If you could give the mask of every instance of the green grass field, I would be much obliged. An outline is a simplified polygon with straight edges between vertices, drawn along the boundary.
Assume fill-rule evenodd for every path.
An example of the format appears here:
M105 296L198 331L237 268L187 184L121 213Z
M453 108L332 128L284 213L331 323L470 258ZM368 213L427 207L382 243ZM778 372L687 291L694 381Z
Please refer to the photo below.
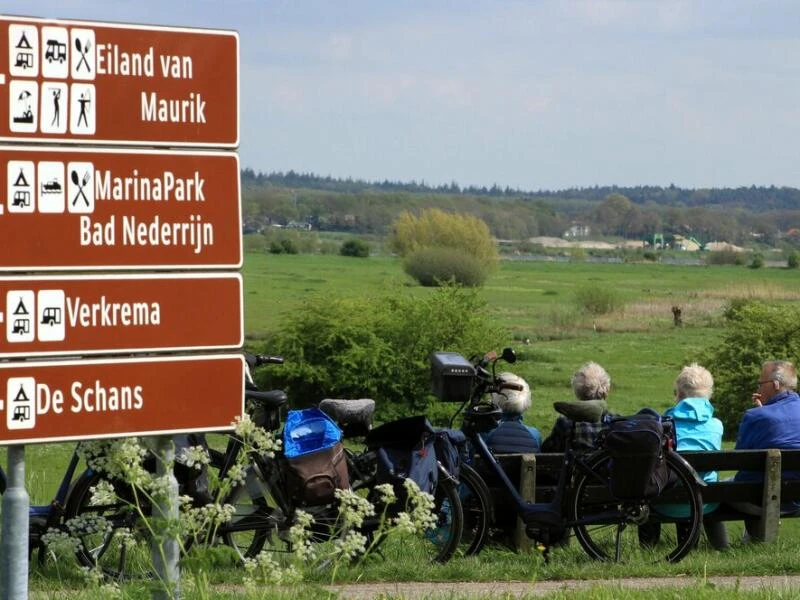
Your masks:
M525 419L547 433L555 417L551 402L571 398L569 380L573 371L586 360L594 360L605 366L613 380L610 404L619 413L631 413L646 405L662 410L672 402L672 384L681 366L719 341L723 333L723 309L732 298L757 298L777 302L791 302L800 298L800 273L794 270L733 267L697 267L654 264L609 264L506 261L481 291L498 323L509 330L508 344L516 348L519 359L513 370L530 381L535 402ZM341 580L456 580L606 578L629 576L686 576L701 579L704 574L776 574L800 572L800 539L795 524L785 522L778 545L761 548L736 544L724 554L700 549L678 565L602 565L589 561L575 545L556 553L550 565L544 565L537 554L521 555L494 549L477 558L456 560L446 565L421 565L415 560L389 564L376 560L360 571L343 569ZM348 258L332 255L274 255L247 252L243 270L245 286L245 328L248 346L262 345L287 314L312 295L373 297L388 293L429 294L432 290L415 287L402 271L399 260L390 257ZM73 445L32 445L26 449L28 486L32 501L42 504L52 498ZM574 302L575 291L588 284L614 290L624 302L623 310L594 319L579 313ZM34 587L50 598L60 585L51 568L33 573ZM212 583L236 582L239 572L230 564L208 573ZM673 326L671 306L682 306L684 327ZM742 527L734 523L731 538L738 539ZM62 581L66 587L81 587L74 579ZM707 589L701 597L717 597ZM281 348L269 348L271 353L281 354ZM665 593L655 598L678 597ZM634 593L624 598L645 597Z

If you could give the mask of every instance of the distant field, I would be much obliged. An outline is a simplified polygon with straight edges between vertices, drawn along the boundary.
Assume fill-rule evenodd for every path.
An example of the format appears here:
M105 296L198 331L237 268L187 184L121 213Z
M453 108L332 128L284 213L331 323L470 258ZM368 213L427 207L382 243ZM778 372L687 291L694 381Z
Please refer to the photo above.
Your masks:
M621 412L632 412L645 405L663 410L672 402L672 382L684 362L711 347L722 336L722 311L730 299L748 297L780 302L800 300L800 272L783 269L750 269L742 267L707 267L652 264L614 264L537 262L503 260L499 270L481 291L499 322L512 332L508 343L517 349L520 360L513 369L531 382L534 392L534 405L527 418L537 425L548 429L554 418L551 402L570 398L569 379L572 372L587 359L604 364L613 379L612 405ZM280 325L282 316L314 294L374 296L386 293L428 294L430 290L416 287L403 272L399 260L391 257L347 258L334 255L273 255L262 253L245 254L245 330L252 344ZM621 311L594 319L577 313L574 300L575 289L589 285L614 289L625 304ZM671 306L682 307L684 327L674 328Z

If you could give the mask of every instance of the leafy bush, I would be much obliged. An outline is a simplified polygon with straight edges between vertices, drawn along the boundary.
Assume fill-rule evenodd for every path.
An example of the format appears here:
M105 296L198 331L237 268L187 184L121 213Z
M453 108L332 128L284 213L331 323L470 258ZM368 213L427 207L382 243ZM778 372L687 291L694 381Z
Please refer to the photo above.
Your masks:
M378 415L382 419L424 412L432 402L429 359L431 351L442 350L461 352L466 357L500 347L509 336L494 320L475 290L446 285L424 296L400 290L379 298L343 298L319 297L308 301L298 310L290 314L282 328L269 343L268 352L279 352L287 359L284 365L262 369L257 376L265 389L278 387L286 390L293 404L301 406L314 404L325 398L372 398L376 400Z
M369 256L370 252L370 246L366 241L356 238L345 241L340 248L340 255L351 257L360 257L364 258Z
M293 240L288 238L282 238L284 239L274 240L270 242L269 251L272 254L299 254L299 249Z
M466 214L448 213L438 209L426 209L417 217L407 212L403 213L393 222L388 242L390 249L402 257L406 257L421 249L431 247L445 247L455 249L475 257L485 269L491 270L497 267L499 256L495 242L485 222L474 216Z
M727 332L722 342L701 359L714 376L715 388L713 402L725 427L725 438L735 439L742 413L752 406L751 395L755 390L763 361L776 359L793 361L797 365L800 358L800 337L797 333L800 316L800 307L768 305L760 302L749 302L738 305L732 313Z
M759 254L754 254L748 267L752 269L758 269L764 267L764 262L763 257Z
M575 300L579 308L588 314L596 316L612 313L622 308L624 304L619 296L614 290L607 287L595 285L586 285L578 288L575 292Z
M731 249L727 249L725 250L714 251L706 253L705 258L706 265L738 265L742 264L742 260L741 253Z
M403 265L405 272L415 279L423 286L436 286L450 281L463 285L473 287L483 285L488 275L488 271L477 258L460 250L444 247L427 247L418 250L408 255L404 261Z
M800 257L796 251L793 251L788 254L787 259L787 268L792 269L797 269L800 265Z

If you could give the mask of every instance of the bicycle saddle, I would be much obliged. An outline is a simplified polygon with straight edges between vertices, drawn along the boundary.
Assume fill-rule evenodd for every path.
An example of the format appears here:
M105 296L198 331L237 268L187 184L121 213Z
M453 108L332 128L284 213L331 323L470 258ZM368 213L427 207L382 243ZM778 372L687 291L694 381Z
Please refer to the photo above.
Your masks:
M347 437L363 435L371 428L373 415L375 410L375 401L371 399L329 399L320 400L318 408L333 418L342 429Z
M283 390L260 391L250 390L245 390L245 399L254 401L269 409L275 409L287 403L288 398L286 394Z

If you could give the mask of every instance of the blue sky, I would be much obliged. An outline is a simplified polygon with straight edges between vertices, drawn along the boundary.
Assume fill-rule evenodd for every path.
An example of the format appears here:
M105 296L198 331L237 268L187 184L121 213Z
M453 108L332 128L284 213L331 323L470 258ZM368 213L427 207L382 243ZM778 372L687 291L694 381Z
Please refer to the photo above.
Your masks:
M800 2L789 0L642 0L550 1L406 0L400 1L152 0L0 0L0 13L47 17L236 29L241 38L241 163L258 171L294 170L338 177L486 186L494 184L535 190L598 185L676 185L684 187L728 187L768 185L800 187Z

